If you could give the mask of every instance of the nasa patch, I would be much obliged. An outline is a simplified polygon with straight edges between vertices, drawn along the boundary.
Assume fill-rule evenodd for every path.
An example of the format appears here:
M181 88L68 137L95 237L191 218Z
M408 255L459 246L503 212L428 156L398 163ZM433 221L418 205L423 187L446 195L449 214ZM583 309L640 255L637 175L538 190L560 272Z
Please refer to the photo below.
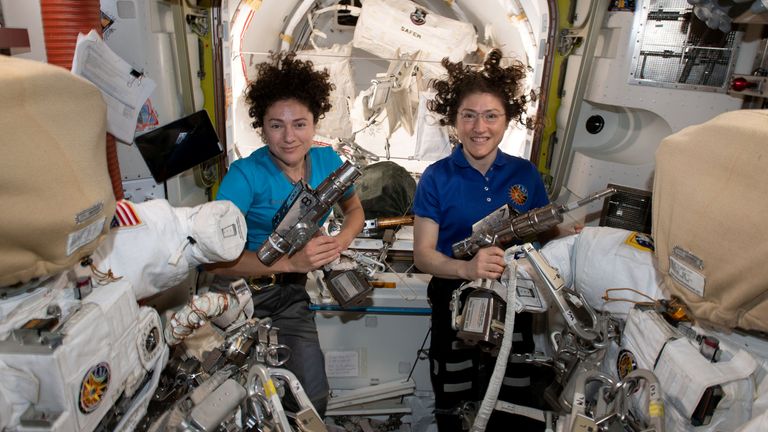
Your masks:
M423 9L417 7L410 15L411 22L415 25L420 25L418 26L425 24L426 21L427 11Z
M633 353L628 350L624 349L619 352L616 365L619 378L623 380L629 373L638 368Z
M101 362L89 368L81 382L79 400L79 407L82 413L87 414L95 410L103 400L109 387L111 372L108 362Z
M513 203L519 205L523 205L527 202L528 198L528 191L524 186L520 184L516 184L510 188L509 193L510 198Z

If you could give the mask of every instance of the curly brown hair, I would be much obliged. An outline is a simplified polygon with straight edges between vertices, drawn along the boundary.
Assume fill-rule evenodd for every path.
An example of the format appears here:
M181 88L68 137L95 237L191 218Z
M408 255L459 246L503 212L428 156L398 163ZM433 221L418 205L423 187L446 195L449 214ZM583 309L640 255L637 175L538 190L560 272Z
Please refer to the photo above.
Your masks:
M332 107L330 100L330 94L334 87L330 80L330 76L327 70L315 70L310 60L303 61L296 58L296 53L283 51L271 55L272 62L266 62L258 64L256 70L257 78L248 85L245 93L249 116L254 119L251 124L253 128L259 128L263 126L263 119L268 109L276 102L290 99L294 99L305 105L313 115L315 125Z
M535 119L526 115L526 105L536 99L536 94L532 91L529 96L521 95L523 82L527 72L527 67L519 61L514 61L512 65L507 67L501 67L502 54L500 50L494 48L485 58L482 69L476 69L469 65L465 65L461 62L453 63L448 58L444 58L441 63L447 71L448 75L447 79L435 81L432 86L437 92L436 96L426 104L429 109L443 117L440 121L441 125L455 126L459 106L467 95L475 93L487 93L497 96L503 104L507 121L515 120L529 129L535 128Z

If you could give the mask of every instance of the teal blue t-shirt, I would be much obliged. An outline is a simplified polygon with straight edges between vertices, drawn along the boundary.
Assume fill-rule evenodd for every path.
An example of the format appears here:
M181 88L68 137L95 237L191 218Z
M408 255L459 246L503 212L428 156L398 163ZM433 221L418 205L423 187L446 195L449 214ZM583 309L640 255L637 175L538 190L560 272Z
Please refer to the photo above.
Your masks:
M220 186L216 200L231 200L241 211L245 217L248 230L246 249L257 250L273 230L272 219L295 186L289 179L274 163L266 145L246 157L232 163ZM334 171L342 165L342 160L331 147L312 147L307 156L310 168L308 184L314 189ZM348 191L344 199L352 193Z

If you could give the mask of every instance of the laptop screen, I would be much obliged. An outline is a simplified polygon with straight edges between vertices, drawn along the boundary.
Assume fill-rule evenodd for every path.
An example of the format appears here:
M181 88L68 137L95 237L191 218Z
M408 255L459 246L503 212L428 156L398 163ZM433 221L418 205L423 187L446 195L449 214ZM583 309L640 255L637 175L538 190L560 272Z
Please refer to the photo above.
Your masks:
M158 184L170 178L221 154L223 150L209 117L206 111L202 110L172 122L135 138L135 142L153 177Z

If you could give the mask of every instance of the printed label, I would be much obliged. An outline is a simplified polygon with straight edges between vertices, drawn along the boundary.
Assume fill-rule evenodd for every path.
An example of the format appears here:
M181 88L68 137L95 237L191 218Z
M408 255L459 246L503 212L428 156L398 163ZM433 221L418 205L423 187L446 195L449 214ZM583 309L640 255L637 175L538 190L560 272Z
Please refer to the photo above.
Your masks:
M513 210L507 205L503 205L486 216L477 222L474 223L472 227L472 232L487 232L493 227L498 225L502 221L510 217Z
M341 274L338 280L341 284L340 288L344 291L345 299L349 299L355 296L357 292L349 274L346 272Z
M228 238L237 236L238 231L236 226L235 224L231 224L222 228L222 237L224 238Z
M693 269L692 267L682 260L674 256L669 256L669 275L676 281L695 294L702 297L704 296L705 280L706 280L705 276Z
M105 223L106 218L102 218L79 230L69 234L67 241L67 256L71 255L81 247L95 240L101 233Z
M574 394L573 402L574 406L583 410L585 408L586 404L586 399L584 394L580 392L576 391Z
M661 396L660 397L658 386L655 384L653 384L652 383L648 385L649 397L652 400L660 400Z
M533 281L529 279L518 278L516 286L517 300L529 311L543 311L544 306L540 297L537 289Z
M360 375L359 364L359 355L358 351L330 351L325 354L326 374L329 378L344 377L357 377Z
M100 202L82 211L75 216L75 221L78 225L97 215L102 211L104 203Z
M489 303L489 298L472 297L468 299L464 315L464 321L463 330L468 332L481 333L484 329L485 318Z

